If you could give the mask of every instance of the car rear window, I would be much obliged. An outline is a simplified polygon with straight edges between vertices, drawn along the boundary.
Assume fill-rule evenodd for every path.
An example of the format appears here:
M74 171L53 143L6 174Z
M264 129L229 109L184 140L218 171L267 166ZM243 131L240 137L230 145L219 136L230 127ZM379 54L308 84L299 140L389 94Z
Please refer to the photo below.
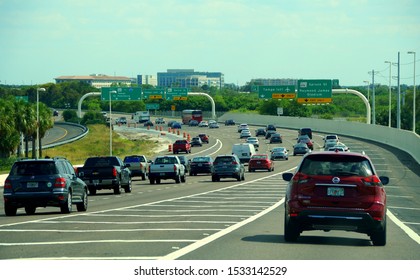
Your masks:
M144 162L144 158L142 157L126 157L125 159L124 157L124 162L127 163L133 163Z
M229 156L227 157L217 157L214 162L217 163L230 163L234 161L234 158Z
M24 162L16 163L11 170L10 175L19 175L23 176L38 175L49 175L56 174L57 172L54 162L45 162L39 161L37 162Z
M335 156L329 157L325 155L321 157L307 157L301 165L299 171L300 172L309 175L316 175L349 176L363 176L365 177L373 175L373 171L371 166L368 160L362 157L352 156Z

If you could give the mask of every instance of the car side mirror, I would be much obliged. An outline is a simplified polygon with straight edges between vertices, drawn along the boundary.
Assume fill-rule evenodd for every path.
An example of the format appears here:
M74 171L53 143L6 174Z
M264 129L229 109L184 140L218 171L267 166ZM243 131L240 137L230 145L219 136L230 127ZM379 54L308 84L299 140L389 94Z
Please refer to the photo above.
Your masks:
M387 185L389 182L389 177L385 176L380 176L379 178L381 181L383 185Z
M123 166L127 168L132 166L130 165L132 164L127 163Z

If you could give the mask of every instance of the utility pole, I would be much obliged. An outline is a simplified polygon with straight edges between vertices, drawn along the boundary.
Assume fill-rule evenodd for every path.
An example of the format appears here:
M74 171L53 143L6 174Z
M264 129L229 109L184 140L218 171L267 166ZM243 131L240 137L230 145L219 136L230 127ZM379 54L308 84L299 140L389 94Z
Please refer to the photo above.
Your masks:
M401 129L401 97L400 78L400 52L398 52L398 61L397 66L398 64L397 85L397 89L398 87L397 94L397 129Z
M372 74L372 124L376 124L376 120L375 103L375 85L374 81L375 71L373 70L368 74Z

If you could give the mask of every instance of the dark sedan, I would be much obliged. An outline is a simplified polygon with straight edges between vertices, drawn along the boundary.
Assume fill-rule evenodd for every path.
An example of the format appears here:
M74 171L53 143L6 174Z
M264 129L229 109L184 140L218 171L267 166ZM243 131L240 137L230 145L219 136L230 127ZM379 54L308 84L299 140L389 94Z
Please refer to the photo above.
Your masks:
M190 164L190 168L189 175L191 176L195 176L198 174L203 173L208 174L212 172L213 162L213 158L210 156L197 156L192 159Z
M303 155L307 153L311 152L311 151L307 145L307 144L301 142L293 146L293 155Z

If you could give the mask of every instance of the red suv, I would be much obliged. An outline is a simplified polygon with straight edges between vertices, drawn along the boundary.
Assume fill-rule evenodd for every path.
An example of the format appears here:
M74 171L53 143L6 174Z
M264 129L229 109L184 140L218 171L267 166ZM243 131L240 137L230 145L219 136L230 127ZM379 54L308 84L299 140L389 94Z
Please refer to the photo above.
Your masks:
M369 235L374 246L382 246L386 245L386 195L383 185L388 184L390 178L383 176L378 176L371 161L365 154L345 152L315 152L304 156L295 173L283 173L283 179L289 182L286 194L284 229L284 239L288 242L295 242L303 231L316 230L340 230L357 232Z

